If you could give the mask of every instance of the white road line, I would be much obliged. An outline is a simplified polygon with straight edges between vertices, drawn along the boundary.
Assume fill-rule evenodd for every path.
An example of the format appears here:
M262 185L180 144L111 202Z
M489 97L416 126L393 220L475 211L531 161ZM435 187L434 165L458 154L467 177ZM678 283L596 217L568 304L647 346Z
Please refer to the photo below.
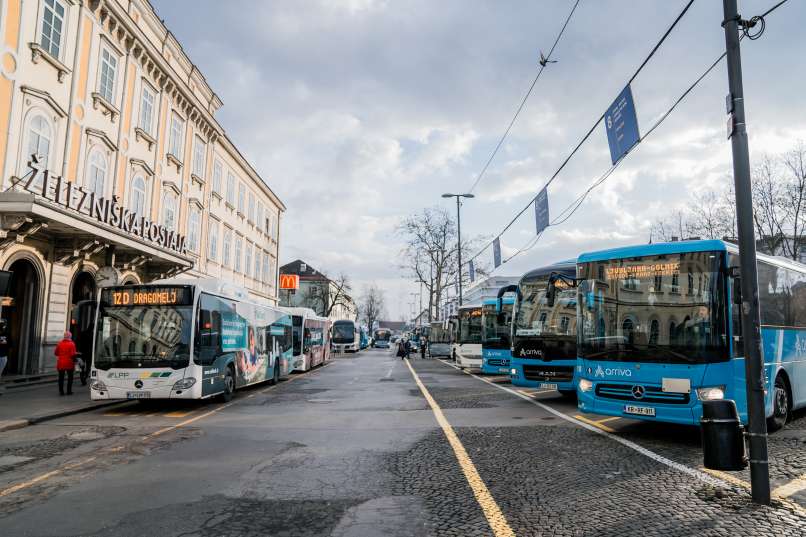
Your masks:
M723 488L733 488L728 483L703 472L676 462L628 440L567 415L551 407L517 391L491 382L474 374L465 372L469 375L479 380L529 402L562 419L575 424L597 434L604 436L629 448L655 461L677 470L705 483ZM459 368L447 362L439 360L444 364L459 370Z

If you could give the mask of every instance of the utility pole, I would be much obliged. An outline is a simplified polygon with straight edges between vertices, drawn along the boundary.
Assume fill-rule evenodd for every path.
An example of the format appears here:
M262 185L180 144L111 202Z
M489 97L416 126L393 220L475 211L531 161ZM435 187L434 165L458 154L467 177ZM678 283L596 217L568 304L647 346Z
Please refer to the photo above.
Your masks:
M723 0L724 18L722 24L725 32L729 86L728 106L729 122L729 136L731 140L736 200L736 207L742 294L741 312L746 382L752 499L757 504L770 505L770 487L768 461L766 416L764 400L764 390L763 355L761 345L757 270L748 143L745 118L739 35L740 24L744 24L738 13L737 0Z

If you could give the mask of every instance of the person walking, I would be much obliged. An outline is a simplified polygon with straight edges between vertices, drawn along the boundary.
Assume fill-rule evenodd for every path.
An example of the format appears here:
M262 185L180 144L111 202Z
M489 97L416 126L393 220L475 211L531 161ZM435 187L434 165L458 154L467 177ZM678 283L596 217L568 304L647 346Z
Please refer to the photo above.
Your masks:
M72 395L72 387L74 375L75 363L75 356L77 353L76 347L73 341L71 332L66 331L63 338L56 346L54 353L57 358L58 383L60 395L65 396L64 385L65 375L67 378L67 395Z
M3 318L0 322L0 378L1 378L8 361L8 355L10 344L10 342L7 330L7 321ZM5 388L0 383L0 396L2 396Z
M426 357L426 349L428 342L426 337L422 336L421 335L420 348L421 359L425 359Z
M398 341L397 348L397 353L396 351L397 356L403 359L407 356L405 348L405 342L402 338Z

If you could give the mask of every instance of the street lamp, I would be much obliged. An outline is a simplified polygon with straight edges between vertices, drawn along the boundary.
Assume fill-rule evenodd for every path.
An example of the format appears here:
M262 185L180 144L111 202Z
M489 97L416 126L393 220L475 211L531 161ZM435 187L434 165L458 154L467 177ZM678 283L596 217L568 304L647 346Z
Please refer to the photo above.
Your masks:
M459 292L458 297L458 306L462 306L462 260L461 253L462 253L461 240L460 206L461 206L460 198L474 198L475 196L471 193L458 194L446 193L441 197L446 198L456 197L457 213L457 225L458 259L458 288Z

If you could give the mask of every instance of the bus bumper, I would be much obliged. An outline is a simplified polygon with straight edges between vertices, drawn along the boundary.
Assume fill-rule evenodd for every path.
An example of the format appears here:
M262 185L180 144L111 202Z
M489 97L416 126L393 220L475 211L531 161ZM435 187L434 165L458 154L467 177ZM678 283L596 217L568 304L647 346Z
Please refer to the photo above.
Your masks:
M556 390L565 393L571 393L576 392L576 386L578 378L576 366L568 366L573 368L573 376L572 380L568 381L536 380L528 378L524 371L524 365L522 361L514 357L510 363L510 379L513 386L526 387L545 390ZM537 362L531 359L528 363L531 365L543 362ZM558 364L552 362L553 366Z
M481 369L483 360L480 356L476 357L470 357L459 354L457 354L457 363L460 367L474 369Z
M126 386L111 386L107 384L105 389L102 390L94 388L90 390L91 400L141 400L164 399L178 399L187 400L200 398L200 394L195 394L197 385L187 390L174 390L170 386L139 390Z
M702 412L702 403L697 399L693 404L681 405L653 404L649 405L640 403L640 401L615 401L596 396L592 390L585 392L577 390L578 409L584 413L588 413L648 421L665 422L686 425L694 425L698 426ZM654 412L654 416L638 413L649 407ZM630 407L630 411L626 410Z
M511 361L507 358L488 358L484 357L482 361L481 372L487 375L508 375L510 371L509 365Z

